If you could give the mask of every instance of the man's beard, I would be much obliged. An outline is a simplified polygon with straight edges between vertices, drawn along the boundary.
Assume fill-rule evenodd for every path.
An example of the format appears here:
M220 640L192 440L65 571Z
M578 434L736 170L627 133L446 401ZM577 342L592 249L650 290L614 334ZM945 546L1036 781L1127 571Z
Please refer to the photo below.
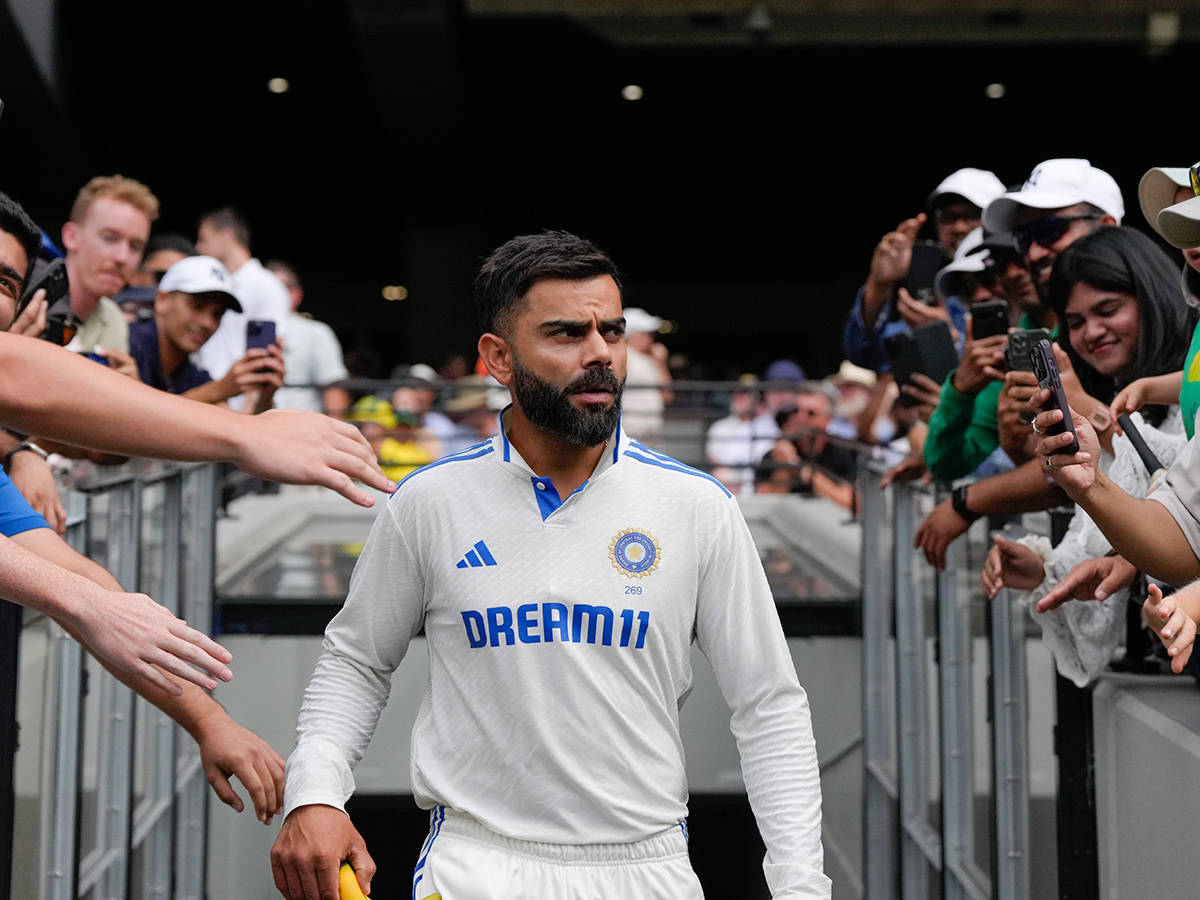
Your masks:
M593 368L561 389L549 382L541 379L514 359L513 366L516 401L522 412L530 422L576 446L583 447L594 447L606 441L616 427L619 418L623 385L608 368ZM571 394L604 388L612 392L613 402L610 407L600 403L587 404L581 409L571 403Z

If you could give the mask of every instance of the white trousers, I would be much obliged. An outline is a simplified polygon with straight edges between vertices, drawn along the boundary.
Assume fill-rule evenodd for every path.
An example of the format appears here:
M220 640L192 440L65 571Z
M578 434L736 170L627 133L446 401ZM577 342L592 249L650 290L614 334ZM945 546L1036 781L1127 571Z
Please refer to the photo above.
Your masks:
M431 813L431 828L414 872L412 900L440 897L444 900L703 900L702 888L689 862L685 824L677 825L637 842L578 845L551 844L516 840L492 832L469 815L438 806Z

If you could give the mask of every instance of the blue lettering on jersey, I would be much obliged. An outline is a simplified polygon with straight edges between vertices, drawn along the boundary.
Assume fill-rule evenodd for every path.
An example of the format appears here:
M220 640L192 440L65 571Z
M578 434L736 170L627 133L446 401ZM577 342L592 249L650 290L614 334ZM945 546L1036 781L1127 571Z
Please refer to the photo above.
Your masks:
M525 644L554 643L556 634L561 642L596 644L612 647L616 620L620 618L619 646L643 650L650 623L650 612L625 609L618 613L608 606L579 604L569 608L561 603L522 604L515 611L507 606L489 607L482 613L473 609L461 612L469 648L511 646L519 642Z

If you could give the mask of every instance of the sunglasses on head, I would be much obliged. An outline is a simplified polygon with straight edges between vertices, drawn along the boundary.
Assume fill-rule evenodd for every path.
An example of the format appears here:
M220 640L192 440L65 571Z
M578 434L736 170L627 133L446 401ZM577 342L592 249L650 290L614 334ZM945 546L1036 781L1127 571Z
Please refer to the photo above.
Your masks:
M1189 174L1190 182L1194 195L1200 196L1200 161L1189 168Z
M1041 218L1015 230L1013 237L1016 245L1021 254L1027 254L1031 246L1035 244L1050 250L1069 230L1073 222L1081 220L1094 220L1100 218L1098 214L1090 213L1068 216L1052 216Z

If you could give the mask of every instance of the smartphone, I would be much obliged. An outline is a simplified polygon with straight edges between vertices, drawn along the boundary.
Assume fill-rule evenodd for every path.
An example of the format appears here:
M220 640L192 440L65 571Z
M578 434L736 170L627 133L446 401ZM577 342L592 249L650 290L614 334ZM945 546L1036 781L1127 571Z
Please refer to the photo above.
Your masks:
M14 318L25 309L37 291L44 288L46 292L47 309L66 295L69 287L64 258L56 258L48 262L39 259L34 262L33 276L19 300L14 314Z
M914 299L927 305L936 305L937 301L934 286L937 273L948 263L941 244L930 240L921 240L914 243L910 265L903 286Z
M922 373L941 385L951 370L957 367L959 360L948 325L940 320L914 328L910 333L898 333L885 338L884 345L896 383L899 387L910 382L913 374ZM900 402L904 407L917 402L906 394L901 394Z
M1030 350L1040 340L1052 340L1052 334L1049 329L1041 328L1033 329L1019 329L1010 333L1008 344L1005 351L1005 363L1007 371L1033 371Z
M247 350L258 348L266 349L276 342L276 322L269 320L247 320L246 325L246 344Z
M1056 451L1058 453L1075 454L1080 450L1078 440L1050 341L1043 338L1035 344L1029 353L1034 372L1037 377L1040 388L1050 390L1052 394L1051 400L1052 408L1057 407L1063 414L1063 420L1050 425L1044 433L1048 435L1056 435L1069 431L1072 436L1071 444Z
M970 307L971 319L971 331L974 341L1007 333L1009 325L1009 307L1006 301L998 299L992 299L975 303Z

